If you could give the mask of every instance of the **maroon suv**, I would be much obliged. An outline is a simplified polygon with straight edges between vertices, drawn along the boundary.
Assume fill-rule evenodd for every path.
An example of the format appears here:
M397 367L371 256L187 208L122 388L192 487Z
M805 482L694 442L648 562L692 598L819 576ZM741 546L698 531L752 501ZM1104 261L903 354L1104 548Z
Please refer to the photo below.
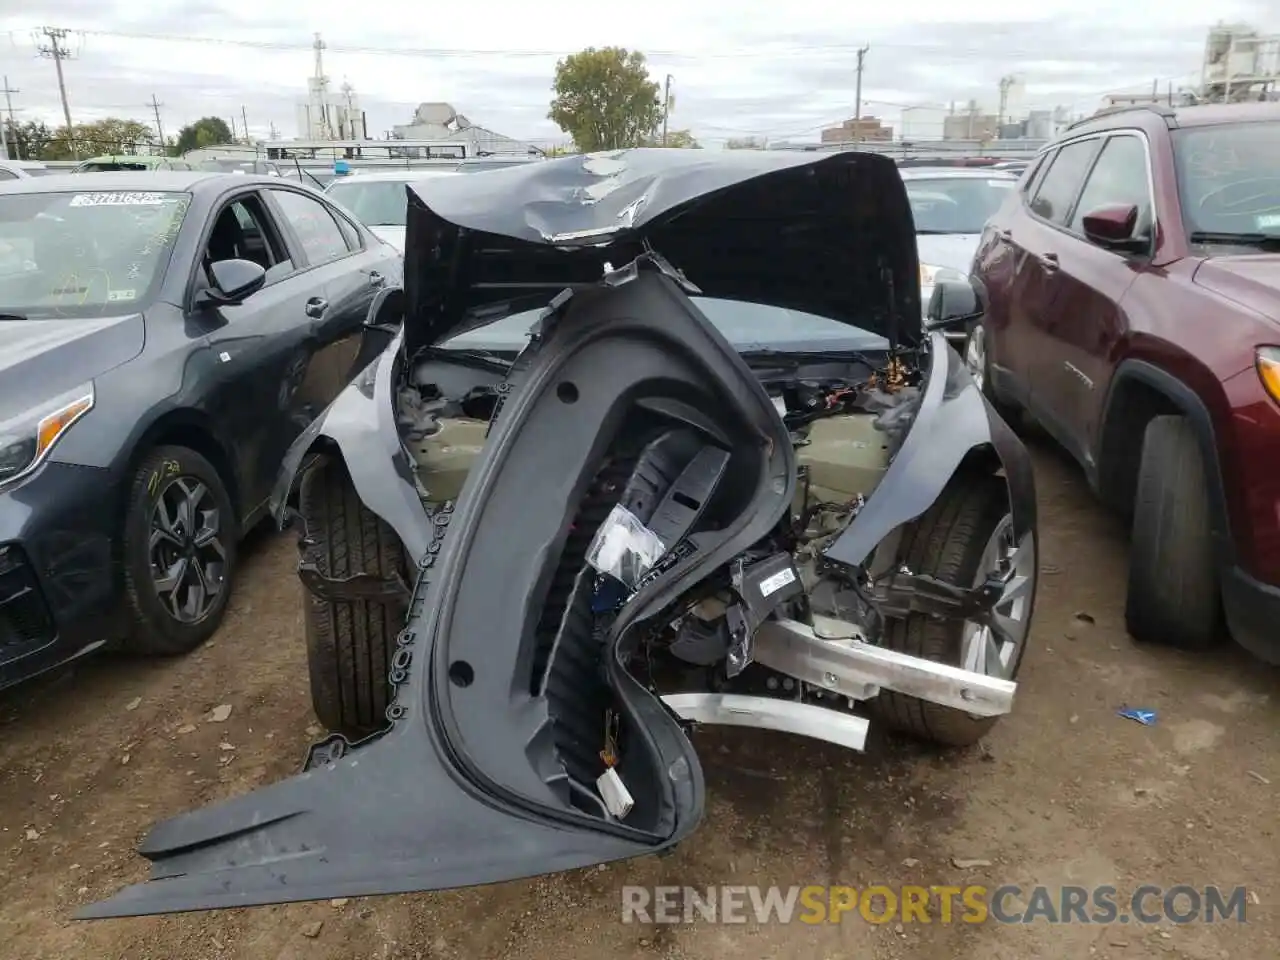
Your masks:
M965 343L966 362L991 399L1008 410L1027 412L1078 459L1099 497L1132 518L1132 543L1125 619L1133 637L1191 648L1211 643L1223 618L1237 641L1269 662L1280 662L1280 102L1212 106L1121 108L1076 124L1040 154L985 231L972 267L986 310Z

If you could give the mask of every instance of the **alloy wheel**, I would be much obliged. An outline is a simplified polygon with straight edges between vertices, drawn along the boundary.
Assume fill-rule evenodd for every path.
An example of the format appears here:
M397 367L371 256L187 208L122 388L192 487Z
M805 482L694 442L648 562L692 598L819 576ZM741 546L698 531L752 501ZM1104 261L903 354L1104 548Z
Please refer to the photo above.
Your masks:
M1012 516L1007 514L996 527L984 548L975 585L979 585L993 574L1002 577L1005 585L999 600L992 607L992 618L999 631L987 625L966 621L962 638L962 668L1000 679L1011 679L1030 627L1031 602L1037 573L1034 533L1028 533L1021 543L1015 543Z
M149 556L153 586L162 604L174 619L185 624L197 624L212 612L225 585L226 552L222 540L224 519L210 488L196 477L181 476L170 479L157 496L150 516Z

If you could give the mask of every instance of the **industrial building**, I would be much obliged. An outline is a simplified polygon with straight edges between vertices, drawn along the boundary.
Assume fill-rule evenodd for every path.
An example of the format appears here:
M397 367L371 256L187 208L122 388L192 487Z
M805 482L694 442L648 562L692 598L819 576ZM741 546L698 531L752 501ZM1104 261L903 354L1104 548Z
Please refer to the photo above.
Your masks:
M445 142L466 145L466 156L541 155L543 151L530 143L514 139L473 123L447 102L425 102L416 107L410 122L393 128L392 135L393 140Z

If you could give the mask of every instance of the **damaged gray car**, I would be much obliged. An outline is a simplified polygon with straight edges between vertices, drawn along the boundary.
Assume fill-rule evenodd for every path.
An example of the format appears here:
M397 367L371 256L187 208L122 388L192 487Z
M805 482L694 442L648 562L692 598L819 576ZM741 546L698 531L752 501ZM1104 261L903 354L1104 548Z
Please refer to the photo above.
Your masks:
M1035 495L1028 453L976 387L939 330L972 318L978 304L968 284L939 283L923 332L914 230L905 189L891 160L864 154L636 150L559 159L478 176L426 180L410 188L403 291L387 291L371 311L368 335L388 340L379 356L292 448L274 502L282 514L297 489L306 627L314 708L335 734L313 747L300 775L157 825L141 845L153 877L79 913L83 917L125 916L458 887L530 876L659 852L691 834L705 809L705 779L687 730L696 723L780 730L861 750L872 720L944 745L970 745L1011 708L1030 623L1037 579Z

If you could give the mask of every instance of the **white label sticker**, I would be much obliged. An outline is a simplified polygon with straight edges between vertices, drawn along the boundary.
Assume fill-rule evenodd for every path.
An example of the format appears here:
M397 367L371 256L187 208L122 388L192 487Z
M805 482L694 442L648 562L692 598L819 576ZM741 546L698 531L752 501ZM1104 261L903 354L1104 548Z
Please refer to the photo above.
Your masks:
M135 289L118 289L108 291L108 302L127 301L137 299L137 293Z
M1266 214L1255 217L1255 222L1257 229L1264 230L1280 228L1280 215L1276 214Z
M987 180L987 185L992 188L1001 189L1011 189L1016 185L1016 181L1012 180Z
M773 404L780 415L785 417L787 410L785 399L780 396L772 397Z
M122 206L139 205L162 205L166 199L165 194L153 192L135 192L112 191L106 192L77 194L69 201L69 206L74 207L105 205L118 205Z
M796 580L796 574L791 568L787 568L761 581L760 586L761 596L766 598Z

